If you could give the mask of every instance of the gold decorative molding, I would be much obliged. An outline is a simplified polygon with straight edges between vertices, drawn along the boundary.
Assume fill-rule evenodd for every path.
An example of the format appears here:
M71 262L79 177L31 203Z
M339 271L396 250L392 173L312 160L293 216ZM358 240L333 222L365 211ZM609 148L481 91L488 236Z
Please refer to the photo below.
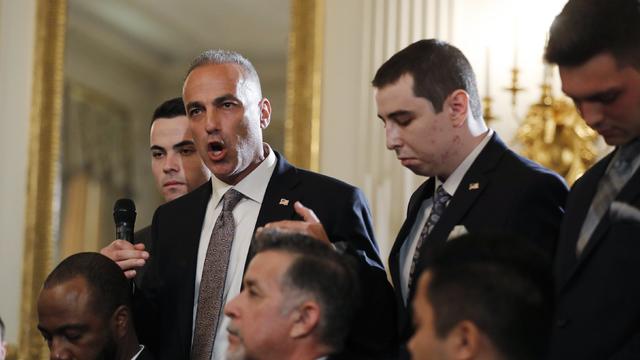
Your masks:
M53 243L55 182L57 178L61 111L62 107L64 51L66 11L66 0L38 0L36 11L36 33L34 57L34 72L29 133L29 155L23 267L21 318L18 359L41 359L48 358L48 350L37 329L37 297L41 286L51 266Z
M289 49L287 69L287 82L285 130L285 153L289 160L297 166L317 171L319 167L321 93L322 66L323 62L324 0L291 0L291 28L289 36Z
M573 184L582 174L594 164L597 158L597 150L595 144L597 137L597 133L586 125L576 110L574 105L562 99L555 99L551 92L551 86L545 81L542 86L542 94L539 102L530 107L527 114L517 132L517 139L523 146L522 155L539 163L563 176L569 185Z

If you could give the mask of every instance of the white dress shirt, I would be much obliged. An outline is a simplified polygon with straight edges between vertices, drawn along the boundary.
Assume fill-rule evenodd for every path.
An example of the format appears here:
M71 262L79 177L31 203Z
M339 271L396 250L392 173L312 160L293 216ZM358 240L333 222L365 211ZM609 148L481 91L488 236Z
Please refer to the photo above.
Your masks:
M232 244L223 295L223 303L225 304L239 294L241 287L245 264L254 230L268 183L276 166L277 159L272 149L265 143L265 151L270 152L264 161L235 186L229 185L212 176L212 195L207 207L198 248L193 315L192 335L195 325L200 285L207 250L215 223L222 210L221 200L226 191L233 188L244 195L232 212L236 226L234 239ZM230 319L223 315L215 337L215 342L212 354L212 359L224 359L228 347L227 330Z
M401 293L406 306L409 294L409 285L410 271L413 259L421 232L431 211L433 203L433 195L423 201L414 223L409 233L400 250L400 273ZM482 141L474 148L447 179L443 182L436 177L434 192L441 184L449 195L454 195L462 179L480 153L489 141L493 135L493 130L489 129Z

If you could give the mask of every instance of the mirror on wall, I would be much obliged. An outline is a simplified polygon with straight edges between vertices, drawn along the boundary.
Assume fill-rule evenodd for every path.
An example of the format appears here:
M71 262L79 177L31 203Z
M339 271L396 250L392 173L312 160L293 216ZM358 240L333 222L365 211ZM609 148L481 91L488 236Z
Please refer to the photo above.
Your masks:
M211 48L225 48L240 52L251 60L260 75L264 95L271 100L273 111L271 124L265 132L265 140L275 148L284 151L284 124L288 35L290 27L290 0L221 0L213 2L206 0L135 0L95 1L69 0L65 38L64 90L60 148L57 227L53 258L59 259L76 252L96 250L113 240L112 206L117 198L128 197L135 201L138 212L137 229L149 225L154 209L163 201L156 189L150 168L149 129L153 110L163 101L180 95L183 78L191 60L202 51Z

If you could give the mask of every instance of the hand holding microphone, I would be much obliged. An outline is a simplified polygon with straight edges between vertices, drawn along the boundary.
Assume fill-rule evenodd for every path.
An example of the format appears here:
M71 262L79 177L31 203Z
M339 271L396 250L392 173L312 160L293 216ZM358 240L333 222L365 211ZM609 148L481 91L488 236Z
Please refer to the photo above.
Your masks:
M144 244L133 244L133 233L136 215L135 206L134 202L129 199L118 199L114 205L114 218L116 229L116 240L107 246L100 250L100 253L108 257L117 263L124 272L125 276L130 280L137 274L135 269L144 266L150 254L145 249Z

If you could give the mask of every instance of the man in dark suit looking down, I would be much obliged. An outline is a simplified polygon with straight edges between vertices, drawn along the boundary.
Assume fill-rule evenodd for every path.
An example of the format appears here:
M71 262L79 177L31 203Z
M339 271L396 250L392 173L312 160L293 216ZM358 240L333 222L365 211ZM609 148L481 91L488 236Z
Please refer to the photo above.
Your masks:
M556 291L556 308L550 359L640 359L640 283L636 280L640 272L640 154L640 2L636 0L570 0L551 26L545 57L547 61L558 65L563 92L572 99L587 125L599 133L615 149L592 167L573 185L567 201L566 214L562 224L554 267Z

